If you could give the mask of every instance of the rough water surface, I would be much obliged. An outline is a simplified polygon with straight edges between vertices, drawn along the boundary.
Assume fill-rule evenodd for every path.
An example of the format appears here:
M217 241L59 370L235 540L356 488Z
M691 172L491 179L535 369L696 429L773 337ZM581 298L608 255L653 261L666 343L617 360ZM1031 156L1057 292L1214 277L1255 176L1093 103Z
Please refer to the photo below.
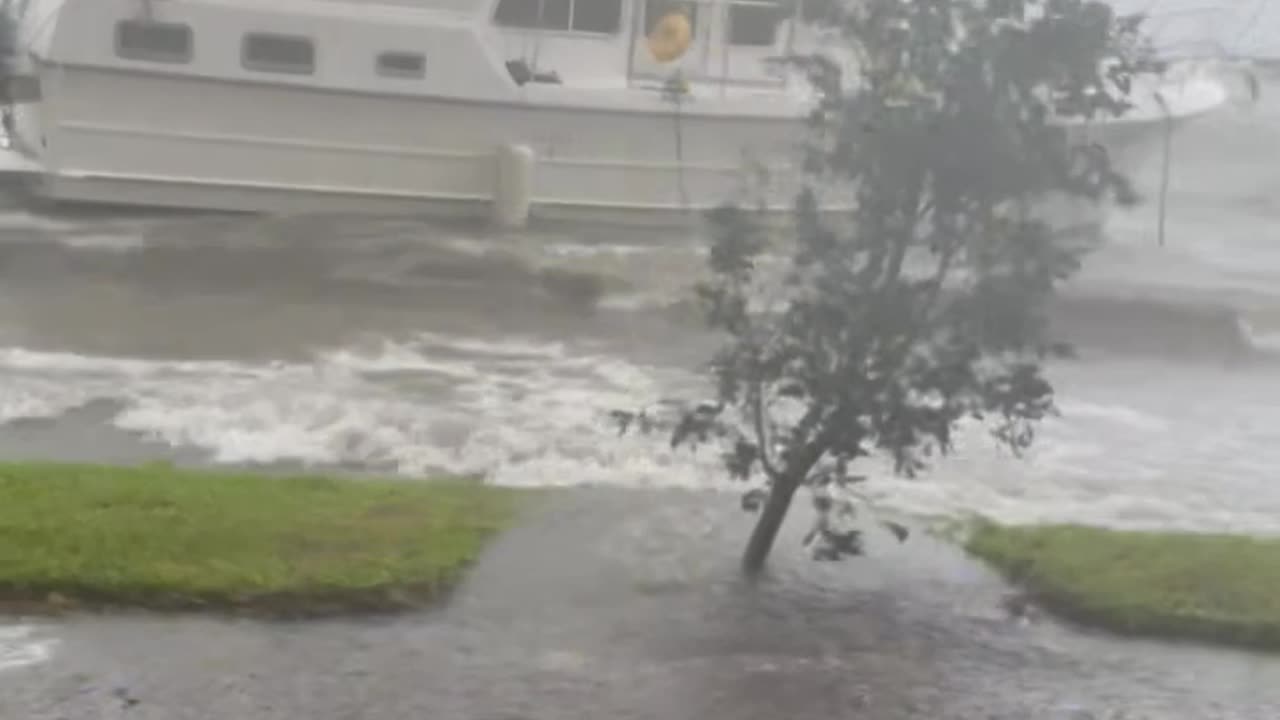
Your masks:
M518 234L489 233L415 221L293 217L45 217L14 210L0 215L0 457L233 464L393 473L475 472L498 484L592 486L562 496L496 545L446 610L392 619L296 624L143 617L0 620L0 717L37 720L123 718L743 718L1107 718L1196 720L1280 718L1280 660L1267 656L1108 638L1046 622L1012 624L998 609L1004 585L945 545L918 538L903 547L882 539L867 559L839 566L809 563L797 545L801 516L778 548L773 580L743 588L734 571L746 525L711 457L672 453L639 438L616 438L603 414L694 385L706 347L683 298L701 260L696 237L599 227L545 228ZM974 431L951 462L916 482L874 471L870 492L886 509L917 517L983 512L1008 522L1083 521L1115 526L1280 532L1280 289L1280 167L1258 150L1280 144L1280 103L1266 93L1260 106L1229 109L1177 138L1166 246L1157 246L1152 205L1113 215L1106 242L1055 312L1059 329L1081 344L1082 360L1054 368L1063 410L1024 461L1004 457ZM1150 190L1155 169L1145 168L1139 183Z

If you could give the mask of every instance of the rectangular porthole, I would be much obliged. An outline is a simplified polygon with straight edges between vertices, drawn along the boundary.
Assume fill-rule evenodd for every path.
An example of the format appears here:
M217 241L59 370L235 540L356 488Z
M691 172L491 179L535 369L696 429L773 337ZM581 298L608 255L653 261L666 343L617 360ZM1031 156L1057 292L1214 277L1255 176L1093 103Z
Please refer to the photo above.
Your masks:
M138 20L122 20L116 24L115 43L116 54L121 58L161 63L184 64L191 62L193 54L193 32L187 24Z
M379 54L376 61L376 70L379 75L398 78L417 79L425 77L425 56L421 53L390 51Z
M315 48L313 43L308 37L267 33L252 33L245 36L242 45L242 63L246 69L263 72L305 75L315 74Z

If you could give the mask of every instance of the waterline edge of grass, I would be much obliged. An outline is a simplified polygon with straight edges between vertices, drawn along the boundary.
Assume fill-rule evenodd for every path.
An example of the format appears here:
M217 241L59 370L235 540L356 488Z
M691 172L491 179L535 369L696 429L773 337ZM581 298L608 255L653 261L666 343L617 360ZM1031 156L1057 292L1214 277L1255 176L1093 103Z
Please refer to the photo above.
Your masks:
M188 611L291 617L383 612L431 607L444 599L495 536L510 527L535 492L501 488L465 479L391 480L304 475L272 475L243 471L177 469L168 465L126 466L0 462L0 612L59 613L70 609Z
M1128 531L1081 525L1005 526L986 520L973 521L961 543L970 554L988 564L1021 590L1030 601L1066 621L1123 635L1175 641L1190 641L1263 650L1280 650L1280 562L1280 539L1219 533Z

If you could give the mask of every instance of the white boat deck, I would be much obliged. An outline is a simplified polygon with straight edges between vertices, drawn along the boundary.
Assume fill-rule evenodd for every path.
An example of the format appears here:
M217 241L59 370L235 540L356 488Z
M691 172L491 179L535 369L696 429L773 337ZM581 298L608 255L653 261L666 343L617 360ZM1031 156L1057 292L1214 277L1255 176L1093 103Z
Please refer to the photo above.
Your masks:
M6 136L0 133L0 176L5 176L27 174L36 174L42 172L42 167L36 162L12 147L11 140Z

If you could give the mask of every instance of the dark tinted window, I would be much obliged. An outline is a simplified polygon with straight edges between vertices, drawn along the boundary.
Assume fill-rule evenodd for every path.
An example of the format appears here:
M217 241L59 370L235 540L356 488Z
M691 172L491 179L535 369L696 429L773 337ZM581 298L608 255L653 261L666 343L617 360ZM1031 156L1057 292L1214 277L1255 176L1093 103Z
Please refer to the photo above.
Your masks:
M575 0L573 8L572 28L577 31L607 34L619 32L622 9L620 0Z
M496 24L509 27L552 29L568 30L572 0L500 0L494 18Z
M775 43L778 24L781 19L780 7L772 3L762 4L734 4L730 6L730 44L742 46L771 46Z
M242 62L246 68L257 71L296 74L313 74L315 69L315 49L311 40L305 37L264 33L255 33L245 36L242 47Z
M547 29L560 30L568 30L572 11L573 0L534 0L535 7L540 3L541 21L539 27Z
M378 74L386 76L413 78L420 78L425 76L425 56L419 53L403 52L384 52L377 57L376 67Z
M571 30L595 33L615 33L619 31L622 9L621 0L500 0L494 15L494 22L500 26L552 30Z
M494 20L495 24L507 27L532 28L537 26L539 8L536 0L500 0L495 11Z
M125 20L117 23L115 40L117 55L123 58L156 62L173 63L187 63L191 61L193 49L193 36L191 28L185 24L156 22L140 20Z

